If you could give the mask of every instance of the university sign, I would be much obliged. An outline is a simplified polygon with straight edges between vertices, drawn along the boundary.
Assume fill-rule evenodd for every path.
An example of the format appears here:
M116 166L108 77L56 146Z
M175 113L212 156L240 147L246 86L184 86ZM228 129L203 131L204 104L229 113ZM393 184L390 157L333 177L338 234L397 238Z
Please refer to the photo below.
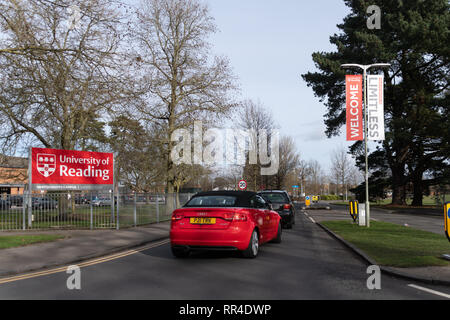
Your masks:
M114 157L112 153L107 153L65 150L42 148L31 148L30 157L30 183L31 189L38 190L96 190L113 189L114 179Z

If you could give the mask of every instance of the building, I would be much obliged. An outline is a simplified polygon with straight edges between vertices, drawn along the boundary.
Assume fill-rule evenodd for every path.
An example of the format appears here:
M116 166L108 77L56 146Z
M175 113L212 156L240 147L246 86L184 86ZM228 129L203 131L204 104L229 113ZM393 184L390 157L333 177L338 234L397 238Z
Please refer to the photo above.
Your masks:
M25 186L28 182L28 158L15 157L7 156L0 154L0 195L8 194L9 195L23 194Z

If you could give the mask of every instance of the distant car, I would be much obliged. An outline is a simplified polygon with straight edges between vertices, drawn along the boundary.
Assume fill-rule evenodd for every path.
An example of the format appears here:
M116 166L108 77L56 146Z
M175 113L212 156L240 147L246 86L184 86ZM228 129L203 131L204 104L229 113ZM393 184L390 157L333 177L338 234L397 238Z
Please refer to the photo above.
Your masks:
M99 207L102 206L110 206L112 204L112 200L109 198L97 198L92 201L92 205L95 206Z
M76 195L75 198L75 203L78 204L89 204L90 202L90 197L81 195Z
M4 199L0 199L0 210L6 210L11 208L11 202L8 200Z
M21 195L17 195L13 196L10 196L9 200L10 200L12 206L16 206L20 207L23 206L23 196Z
M32 208L35 209L56 209L58 206L58 201L52 199L47 197L44 197L40 198L33 198L32 201Z
M279 214L271 209L269 204L260 196L254 192L232 191L214 191L195 194L182 208L173 211L170 232L171 249L174 256L179 258L187 257L192 250L239 250L245 258L255 258L259 251L260 244L271 241L278 243L281 242L281 226Z
M294 204L286 191L280 190L265 190L258 193L267 201L271 203L274 210L278 212L282 219L282 227L289 229L295 224L295 208Z

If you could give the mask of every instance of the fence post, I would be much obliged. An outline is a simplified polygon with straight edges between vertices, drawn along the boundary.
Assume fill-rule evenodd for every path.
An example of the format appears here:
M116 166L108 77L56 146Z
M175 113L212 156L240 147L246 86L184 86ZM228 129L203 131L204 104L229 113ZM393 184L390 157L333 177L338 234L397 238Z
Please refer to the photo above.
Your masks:
M134 225L136 228L137 224L137 217L136 213L137 209L137 195L135 191L134 193L134 207L133 211L134 219Z
M25 191L22 195L22 212L23 224L22 229L25 230L26 230L26 205L27 201L26 203Z
M91 191L90 196L90 229L93 230L93 202L92 204L93 200L93 195Z
M116 216L117 221L116 226L116 230L119 230L120 226L119 228L119 206L120 198L119 185L118 183L117 190L117 217Z
M156 222L159 223L159 196L160 195L156 194L156 204L155 202L156 208Z

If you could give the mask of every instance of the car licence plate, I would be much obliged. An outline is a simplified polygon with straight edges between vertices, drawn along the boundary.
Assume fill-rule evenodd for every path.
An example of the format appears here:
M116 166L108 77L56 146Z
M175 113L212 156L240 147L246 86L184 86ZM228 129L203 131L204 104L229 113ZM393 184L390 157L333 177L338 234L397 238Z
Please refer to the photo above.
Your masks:
M190 218L190 223L193 224L215 224L216 222L216 218L205 218L201 217L203 218Z

